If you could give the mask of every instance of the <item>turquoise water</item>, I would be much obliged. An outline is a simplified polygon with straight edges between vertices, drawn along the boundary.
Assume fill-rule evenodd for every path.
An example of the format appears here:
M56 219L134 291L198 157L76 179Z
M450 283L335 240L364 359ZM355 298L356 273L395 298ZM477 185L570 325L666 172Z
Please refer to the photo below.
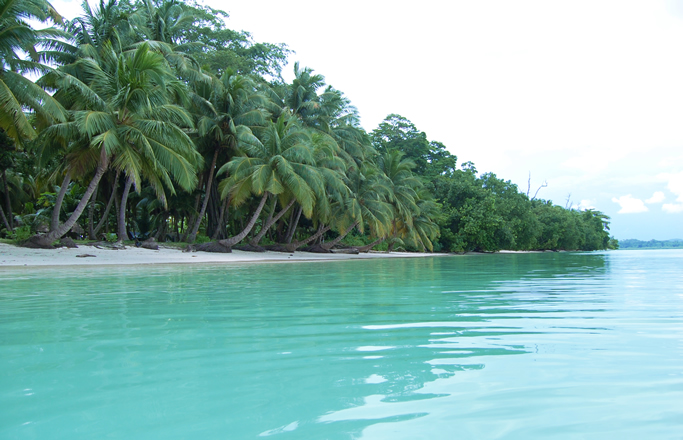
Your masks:
M577 439L683 439L683 250L658 251L621 251L598 254L553 253L285 264L0 270L0 439L254 439L264 437L283 439Z

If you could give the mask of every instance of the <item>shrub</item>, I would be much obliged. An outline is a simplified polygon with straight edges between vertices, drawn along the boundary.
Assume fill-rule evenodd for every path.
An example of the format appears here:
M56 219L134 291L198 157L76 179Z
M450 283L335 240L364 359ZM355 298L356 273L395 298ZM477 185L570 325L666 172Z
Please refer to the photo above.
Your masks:
M10 233L10 237L17 243L25 241L33 235L30 225L23 225L14 229L13 233Z
M206 243L211 241L211 238L205 235L197 235L195 240L195 244L199 244Z

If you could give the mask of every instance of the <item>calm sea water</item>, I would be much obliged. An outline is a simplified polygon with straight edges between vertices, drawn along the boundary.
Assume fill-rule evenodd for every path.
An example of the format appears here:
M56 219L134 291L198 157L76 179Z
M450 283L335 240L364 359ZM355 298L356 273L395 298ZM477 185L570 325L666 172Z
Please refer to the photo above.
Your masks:
M683 439L683 250L660 251L620 251L597 254L525 254L343 262L217 266L178 266L20 270L0 269L0 439L255 439L263 437L282 439Z

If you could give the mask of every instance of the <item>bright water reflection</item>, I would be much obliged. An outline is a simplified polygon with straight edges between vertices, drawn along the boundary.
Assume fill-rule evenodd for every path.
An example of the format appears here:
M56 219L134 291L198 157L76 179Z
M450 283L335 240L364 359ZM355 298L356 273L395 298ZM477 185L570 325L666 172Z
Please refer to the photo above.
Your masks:
M3 281L0 299L0 438L208 438L348 439L559 438L681 438L683 424L683 251L621 251L602 254L537 254L246 266L125 268L113 269L0 271Z

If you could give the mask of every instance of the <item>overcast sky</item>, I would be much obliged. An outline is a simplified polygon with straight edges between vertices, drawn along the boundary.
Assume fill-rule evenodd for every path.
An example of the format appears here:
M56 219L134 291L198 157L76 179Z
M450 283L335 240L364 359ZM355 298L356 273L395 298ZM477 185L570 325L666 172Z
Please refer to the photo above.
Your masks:
M526 193L530 172L532 195L546 181L538 195L565 207L568 197L574 207L594 207L612 217L612 233L618 238L658 239L683 238L683 1L670 0L568 1L367 1L348 0L344 2L292 1L225 2L209 0L205 3L230 12L229 27L249 31L258 42L285 43L294 51L284 75L289 81L295 60L325 76L327 83L344 92L359 110L364 128L371 132L389 113L398 113L410 120L432 140L443 142L460 161L473 161L480 172L492 172L515 183ZM80 1L52 1L59 13L71 18L79 13Z

